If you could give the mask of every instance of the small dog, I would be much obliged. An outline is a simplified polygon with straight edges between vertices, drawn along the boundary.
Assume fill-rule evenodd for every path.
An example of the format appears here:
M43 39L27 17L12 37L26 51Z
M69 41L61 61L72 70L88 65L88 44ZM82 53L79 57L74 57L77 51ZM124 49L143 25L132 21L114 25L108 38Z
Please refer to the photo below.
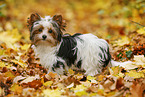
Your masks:
M61 15L56 15L52 17L48 16L44 18L41 17L37 14L31 14L30 18L28 18L28 25L30 32L30 39L32 42L35 53L40 59L40 63L46 68L49 68L48 72L55 72L59 74L63 74L68 68L72 68L74 67L80 70L84 70L86 75L90 75L93 76L102 72L103 69L107 66L111 59L111 56L109 52L109 47L108 43L104 40L97 37L91 34L80 34L78 33L71 36L72 35L63 35L62 31L63 31L66 25L65 21L63 20Z

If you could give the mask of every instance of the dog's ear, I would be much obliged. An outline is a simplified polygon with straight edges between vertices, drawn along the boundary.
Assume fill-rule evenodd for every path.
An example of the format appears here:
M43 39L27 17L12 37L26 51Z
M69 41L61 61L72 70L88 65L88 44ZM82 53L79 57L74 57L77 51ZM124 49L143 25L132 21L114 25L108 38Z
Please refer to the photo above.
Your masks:
M63 20L61 15L54 15L52 19L54 21L59 25L60 29L65 30L66 25L65 20Z
M41 18L36 12L35 14L31 14L30 18L27 19L27 20L28 25L30 32L33 25L33 23L41 19Z

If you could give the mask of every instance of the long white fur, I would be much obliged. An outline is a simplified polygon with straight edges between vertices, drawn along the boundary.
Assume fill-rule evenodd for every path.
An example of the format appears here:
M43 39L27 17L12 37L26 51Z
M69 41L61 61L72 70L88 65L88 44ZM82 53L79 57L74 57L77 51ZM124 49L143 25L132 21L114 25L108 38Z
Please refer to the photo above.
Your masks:
M77 49L78 47L77 61L82 60L82 64L81 69L83 69L87 72L84 74L93 76L95 75L102 72L103 67L101 63L98 61L102 58L99 56L99 52L101 52L104 57L102 50L99 47L99 46L103 48L107 51L108 45L108 44L105 40L101 39L100 39L94 35L92 34L84 34L79 36L80 39L76 38L77 40ZM105 56L107 57L107 53ZM82 39L82 41L79 40Z
M39 57L40 58L40 62L45 68L49 68L48 73L51 72L53 72L52 68L54 63L57 63L55 62L59 61L63 62L66 68L67 69L68 69L67 66L66 62L61 58L56 56L56 51L58 50L59 46L60 45L54 46L56 47L51 47L51 46L46 43L48 42L42 42L44 43L40 42L42 43L36 46L34 45L32 45L33 50L34 48L35 55ZM56 73L61 74L63 74L63 71L65 71L61 66L57 71L56 69Z

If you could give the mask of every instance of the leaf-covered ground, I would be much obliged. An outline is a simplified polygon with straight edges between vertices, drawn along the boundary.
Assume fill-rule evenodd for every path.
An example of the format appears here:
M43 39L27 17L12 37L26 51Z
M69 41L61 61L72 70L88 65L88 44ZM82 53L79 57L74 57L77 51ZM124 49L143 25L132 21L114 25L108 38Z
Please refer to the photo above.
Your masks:
M7 97L145 97L145 34L145 0L0 0L0 97L6 96ZM31 43L29 39L29 33L26 22L31 13L38 13L42 16L49 15L61 14L63 16L67 23L66 33L74 34L75 33L92 33L103 39L107 40L110 45L110 51L112 55L112 59L119 61L125 61L129 60L133 62L132 64L128 64L123 67L113 67L107 69L102 73L93 77L91 76L86 76L81 72L77 72L70 69L66 75L59 75L52 73L47 74L47 70L40 65L39 60L36 55L35 57L33 50L30 47Z

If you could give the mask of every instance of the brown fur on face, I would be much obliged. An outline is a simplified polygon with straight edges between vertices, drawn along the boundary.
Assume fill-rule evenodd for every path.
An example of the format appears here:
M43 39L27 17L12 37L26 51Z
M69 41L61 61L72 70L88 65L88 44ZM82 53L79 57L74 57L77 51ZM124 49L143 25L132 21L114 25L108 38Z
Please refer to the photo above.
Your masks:
M41 20L40 16L36 13L35 14L31 14L30 18L27 19L28 26L30 31L32 30L33 23L39 20Z
M52 33L47 32L56 40L58 41L56 42L60 42L61 41L62 33L63 35L62 30L65 30L66 24L64 20L63 20L61 15L54 15L53 17L47 16L43 18L41 18L36 12L35 14L31 14L30 18L28 18L27 23L28 21L28 25L30 32L30 39L33 43L34 41L34 36L38 36L34 34L42 34L37 30L38 29L34 27L36 26L40 26L39 25L46 29L45 27L48 25L48 26L50 25L46 23L50 23L52 24L52 28L50 27L47 28L49 28L48 30L49 32L49 29L53 29L52 30Z
M42 33L43 29L44 29L43 26L40 26L39 29L36 30L32 33L34 34L38 34ZM41 28L41 32L40 30Z
M56 39L55 31L54 31L51 29L48 29L48 33L52 35L51 36L55 39ZM49 31L49 30L51 30L53 31L52 32L51 34Z

